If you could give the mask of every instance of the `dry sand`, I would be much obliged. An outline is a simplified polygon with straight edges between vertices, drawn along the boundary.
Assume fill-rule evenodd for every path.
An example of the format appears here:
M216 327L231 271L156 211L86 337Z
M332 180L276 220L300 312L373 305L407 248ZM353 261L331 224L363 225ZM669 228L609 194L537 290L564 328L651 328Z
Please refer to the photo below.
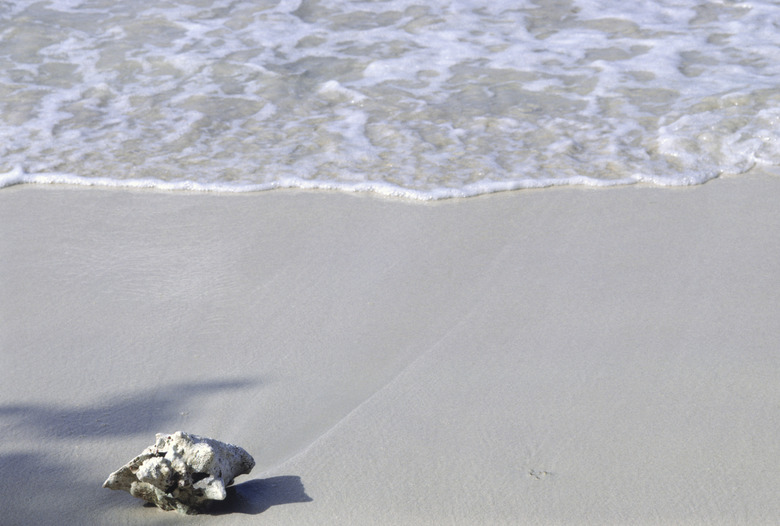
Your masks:
M0 522L5 525L170 524L777 524L780 517L780 176L754 173L690 188L547 189L425 204L327 192L278 191L248 195L215 195L30 186L0 190ZM147 507L127 494L100 488L105 477L152 442L155 433L181 429L241 445L256 457L256 471L243 478L213 515L189 518Z

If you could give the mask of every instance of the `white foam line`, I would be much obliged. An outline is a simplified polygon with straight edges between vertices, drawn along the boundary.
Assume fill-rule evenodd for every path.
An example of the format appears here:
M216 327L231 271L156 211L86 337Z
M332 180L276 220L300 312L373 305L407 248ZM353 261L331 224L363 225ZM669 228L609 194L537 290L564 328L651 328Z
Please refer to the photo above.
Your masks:
M387 197L402 198L425 201L470 197L498 192L566 186L610 187L647 183L662 187L691 186L703 183L718 176L714 174L707 178L695 177L671 178L638 175L614 180L606 180L583 176L560 179L550 178L484 182L467 185L461 188L440 188L430 191L414 190L379 181L370 181L355 183L309 180L288 178L266 183L247 184L207 183L186 180L168 181L153 178L133 179L116 179L104 177L86 177L54 172L29 174L19 166L10 171L0 174L0 188L23 184L55 184L112 188L145 189L156 189L164 191L183 191L225 193L243 193L267 191L277 189L326 190L356 193L372 193Z

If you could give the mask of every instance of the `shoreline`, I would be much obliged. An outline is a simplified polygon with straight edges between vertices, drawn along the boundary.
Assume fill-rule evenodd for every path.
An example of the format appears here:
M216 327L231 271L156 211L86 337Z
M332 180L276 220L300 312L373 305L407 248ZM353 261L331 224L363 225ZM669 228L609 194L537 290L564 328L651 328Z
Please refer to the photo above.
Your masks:
M780 207L776 206L780 177L764 172L721 178L694 187L557 187L424 202L328 191L283 190L236 194L22 185L0 189L0 421L5 439L0 450L0 494L7 524L113 523L175 524L182 517L146 507L127 494L101 489L104 478L154 441L154 433L183 430L243 446L258 462L215 516L187 517L188 523L249 524L261 516L280 524L513 524L768 524L780 521L780 507L773 490L780 483L777 408L780 403Z
M755 165L751 168L738 174L722 174L708 177L696 183L668 183L652 182L646 178L625 178L618 180L607 180L587 178L560 180L554 179L528 180L500 185L495 183L491 189L479 189L483 184L473 184L460 189L442 187L437 191L416 190L377 181L360 184L343 183L327 185L309 181L300 181L296 184L272 183L261 183L244 186L236 186L188 181L169 181L151 178L122 180L118 179L83 177L57 173L27 174L19 167L5 173L0 173L0 189L31 185L39 187L70 188L78 189L91 188L114 191L143 192L149 191L161 193L223 195L253 195L271 192L336 193L419 203L470 200L499 194L568 188L600 190L629 187L667 189L685 188L701 186L716 180L748 177L754 177L758 174L780 176L780 167L764 165Z

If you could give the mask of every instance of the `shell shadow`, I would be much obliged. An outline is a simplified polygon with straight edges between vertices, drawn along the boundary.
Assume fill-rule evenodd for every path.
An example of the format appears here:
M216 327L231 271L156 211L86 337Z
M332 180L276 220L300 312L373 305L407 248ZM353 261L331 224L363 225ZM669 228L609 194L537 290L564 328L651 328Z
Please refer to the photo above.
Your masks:
M314 500L306 494L304 486L299 476L278 476L265 479L256 479L241 483L227 488L227 496L224 501L214 502L207 513L211 515L222 515L234 513L238 513L254 515L262 513L273 506L288 504L310 502Z

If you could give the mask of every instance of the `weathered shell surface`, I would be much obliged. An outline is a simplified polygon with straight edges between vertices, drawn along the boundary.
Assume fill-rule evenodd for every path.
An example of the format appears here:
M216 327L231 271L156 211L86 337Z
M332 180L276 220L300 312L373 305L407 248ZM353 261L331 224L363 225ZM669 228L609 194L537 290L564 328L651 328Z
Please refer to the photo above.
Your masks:
M200 513L212 500L225 500L226 489L238 475L250 473L255 464L254 459L242 448L212 439L178 431L172 434L157 434L155 444L150 446L120 469L111 474L103 484L105 488L128 491L132 495L154 504L163 510L174 510L187 514Z

